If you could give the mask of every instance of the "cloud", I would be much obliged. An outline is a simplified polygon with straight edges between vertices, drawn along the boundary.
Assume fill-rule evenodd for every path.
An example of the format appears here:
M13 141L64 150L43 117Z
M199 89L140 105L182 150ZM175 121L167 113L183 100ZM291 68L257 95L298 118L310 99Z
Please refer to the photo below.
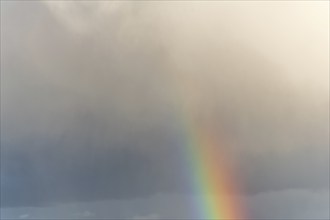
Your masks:
M66 27L71 31L82 34L88 32L96 26L100 24L105 19L111 19L113 14L118 12L126 3L118 1L106 2L101 1L92 3L87 1L73 2L66 2L60 1L56 2L52 1L45 1L45 3L51 11L56 17Z
M90 218L94 216L95 214L91 212L86 210L86 211L81 212L77 213L74 214L75 218Z
M29 214L23 214L19 216L19 219L24 219L29 218Z
M91 214L93 218L104 219L104 218L119 219L198 219L194 214L200 207L195 206L189 207L199 200L193 196L185 194L156 194L146 198L139 198L119 200L108 200L87 202L71 203L64 203L60 205L47 207L6 208L2 209L1 218L16 219L22 213L29 213L31 219L40 219L59 218L63 219L74 218L91 218L87 216ZM261 193L255 195L243 196L240 199L246 202L249 213L246 217L250 219L329 219L329 191L314 191L299 189L288 189L286 190L276 191Z
M322 28L328 27L318 15L312 18L316 9L324 16L323 7L316 5L309 10L304 6L272 9L268 6L240 9L220 3L214 8L207 4L201 7L195 3L135 3L100 2L96 3L56 2L42 3L2 3L3 25L1 36L3 43L1 73L1 206L47 206L65 202L90 201L105 199L125 199L151 196L157 193L186 192L186 181L178 147L186 140L181 136L183 115L179 114L181 103L185 104L195 119L207 122L234 143L234 147L225 149L232 157L246 196L251 196L254 215L263 217L271 208L263 207L263 201L272 198L269 207L277 207L285 196L308 199L309 192L329 189L329 114L328 55L324 49L328 39ZM292 199L288 209L300 202ZM287 207L280 206L274 216ZM305 43L314 38L316 44Z
M151 219L160 219L159 215L155 214L149 214L151 215L141 216L135 216L131 219L146 219L144 220Z
M330 215L329 214L329 190L321 191L314 191L294 189L288 189L281 191L274 191L265 193L261 193L247 198L247 203L249 208L250 214L254 219L284 219L282 218L291 219L328 219Z

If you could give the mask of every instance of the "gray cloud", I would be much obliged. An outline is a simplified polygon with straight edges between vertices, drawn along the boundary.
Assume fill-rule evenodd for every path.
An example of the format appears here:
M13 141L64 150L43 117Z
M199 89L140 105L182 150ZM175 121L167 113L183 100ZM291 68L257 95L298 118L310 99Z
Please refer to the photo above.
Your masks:
M179 194L156 194L146 198L138 198L123 200L112 200L72 203L65 203L60 205L47 207L25 207L7 208L3 209L1 214L3 218L15 218L28 215L30 219L41 218L88 218L88 215L92 215L93 218L134 219L192 219L196 217L192 214L190 205L196 198L187 195ZM329 219L329 191L290 190L284 190L282 191L275 191L248 196L241 197L246 203L250 219Z
M301 13L300 8L273 9L267 8L242 11L236 7L222 6L212 10L210 5L198 6L194 3L177 3L178 8L170 3L101 3L81 3L9 3L1 3L2 21L1 48L1 206L45 206L65 202L144 197L159 193L187 191L178 147L183 141L180 135L182 115L178 114L181 101L185 102L195 118L209 123L234 142L234 147L225 150L233 155L235 165L245 194L254 197L252 212L260 207L261 211L253 216L264 216L269 207L263 208L256 195L273 194L279 192L304 196L305 191L329 189L329 103L328 64L323 48L326 40L312 33L324 33L313 26L319 17L312 20L313 10L308 14ZM281 9L293 16L281 29L282 18L277 21L272 20ZM251 37L244 23L246 19L251 19L249 24L256 35ZM276 44L283 44L282 52L267 42L263 37ZM299 18L310 21L310 26L300 27ZM318 39L317 43L307 46L304 38ZM266 22L253 20L251 14L255 13ZM311 50L320 59L316 60L308 55ZM282 37L278 34L289 30L290 35ZM189 95L181 100L180 90ZM297 26L297 31L292 31L290 25ZM226 14L226 8L234 14ZM300 47L301 54L294 51ZM259 29L269 27L261 33ZM304 34L295 39L296 35Z
M247 198L250 210L250 214L253 218L258 219L302 219L325 219L329 218L329 191L319 191L299 190L294 190L273 191L266 193L257 194L257 195Z

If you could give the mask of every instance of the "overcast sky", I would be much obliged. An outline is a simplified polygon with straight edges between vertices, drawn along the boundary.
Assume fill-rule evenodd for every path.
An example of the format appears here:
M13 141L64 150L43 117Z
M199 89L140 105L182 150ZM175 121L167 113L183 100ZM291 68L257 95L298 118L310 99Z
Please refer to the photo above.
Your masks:
M84 1L1 1L1 218L120 218L131 219L194 218L190 203L196 195L188 189L183 159L178 150L184 138L179 123L183 116L179 111L180 102L184 102L195 118L211 120L218 133L226 136L232 144L224 151L230 154L242 189L237 196L246 207L246 218L259 219L302 219L329 218L329 1L163 1L102 1L98 2ZM181 98L180 90L190 92Z

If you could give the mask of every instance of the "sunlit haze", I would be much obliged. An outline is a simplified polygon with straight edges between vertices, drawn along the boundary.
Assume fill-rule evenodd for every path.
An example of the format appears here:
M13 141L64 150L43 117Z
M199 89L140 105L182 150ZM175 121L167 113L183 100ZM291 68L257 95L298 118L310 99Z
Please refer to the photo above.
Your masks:
M222 219L329 219L329 1L1 1L1 219Z

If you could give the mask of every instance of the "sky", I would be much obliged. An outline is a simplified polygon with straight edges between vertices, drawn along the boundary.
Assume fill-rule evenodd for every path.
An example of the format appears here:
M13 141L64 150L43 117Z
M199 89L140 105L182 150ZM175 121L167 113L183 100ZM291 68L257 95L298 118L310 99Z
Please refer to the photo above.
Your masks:
M246 219L329 219L329 1L127 1L1 1L1 218L22 219L34 218L107 219L195 219L190 203L199 199L189 186L187 168L181 151L183 143L189 139L184 133L186 128L182 126L188 114L195 120L212 125L213 133L225 137L231 144L220 146L225 156L229 158L239 189L233 196L244 205Z

